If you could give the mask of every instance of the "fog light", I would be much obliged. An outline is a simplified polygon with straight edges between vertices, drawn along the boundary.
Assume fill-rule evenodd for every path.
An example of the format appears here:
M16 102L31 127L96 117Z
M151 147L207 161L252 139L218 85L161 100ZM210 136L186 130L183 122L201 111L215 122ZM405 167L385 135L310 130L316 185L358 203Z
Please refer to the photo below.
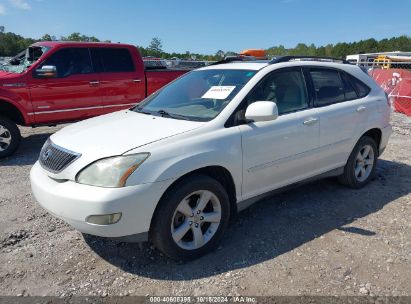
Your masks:
M115 214L96 215L91 215L86 218L86 222L93 224L102 225L108 225L117 223L121 218L122 214L123 213L113 213Z

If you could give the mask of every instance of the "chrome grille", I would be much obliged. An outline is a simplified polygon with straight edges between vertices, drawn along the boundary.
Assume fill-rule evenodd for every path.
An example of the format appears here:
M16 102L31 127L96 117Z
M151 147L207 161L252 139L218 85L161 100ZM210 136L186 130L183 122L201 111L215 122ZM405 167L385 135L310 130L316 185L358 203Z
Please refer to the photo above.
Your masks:
M68 150L58 146L51 142L50 138L44 145L40 153L39 160L40 163L43 168L53 173L59 173L81 156L81 154L74 152Z

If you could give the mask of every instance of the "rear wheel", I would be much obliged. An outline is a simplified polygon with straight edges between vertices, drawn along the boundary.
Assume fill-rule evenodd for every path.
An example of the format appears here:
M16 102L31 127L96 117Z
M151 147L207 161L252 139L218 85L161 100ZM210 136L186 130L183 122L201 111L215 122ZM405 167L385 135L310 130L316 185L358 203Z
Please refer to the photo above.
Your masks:
M352 188L360 188L364 186L372 179L374 175L378 157L378 151L377 146L374 140L367 136L363 136L358 142L354 148L350 156L344 169L344 173L339 177L340 182Z
M0 158L6 157L14 153L20 144L21 136L20 132L16 124L4 116L0 116Z
M190 260L201 256L212 250L218 244L229 221L230 207L228 196L224 188L215 180L207 176L200 175L196 175L179 182L168 191L160 202L153 221L151 232L151 240L157 248L171 258L178 260Z

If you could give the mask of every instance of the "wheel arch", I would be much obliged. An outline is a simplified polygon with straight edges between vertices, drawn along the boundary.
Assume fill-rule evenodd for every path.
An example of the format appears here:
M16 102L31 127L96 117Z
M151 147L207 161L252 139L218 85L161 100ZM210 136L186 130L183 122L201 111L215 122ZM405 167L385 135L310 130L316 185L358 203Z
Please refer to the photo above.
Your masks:
M237 201L236 188L234 180L232 175L228 169L222 166L218 165L210 165L212 166L207 166L196 169L184 174L170 184L161 197L153 213L150 224L150 232L152 227L154 219L158 209L159 204L167 193L172 190L173 187L180 182L185 179L187 179L194 175L205 175L214 179L218 181L226 190L229 197L230 207L230 211L231 215L237 214Z
M347 163L352 152L362 137L366 136L370 137L375 140L377 147L378 152L377 154L379 157L380 153L380 146L382 138L382 130L379 126L375 126L370 128L369 128L362 131L360 136L357 138L353 138L351 142L351 147L350 149L346 151L345 161L344 161L343 165L344 167Z
M3 98L0 98L0 115L1 115L8 118L18 125L26 125L28 120L23 111L15 104Z
M382 130L379 128L373 128L363 133L357 141L357 143L359 139L365 136L371 137L376 143L378 151L378 155L380 152L380 147L382 136Z

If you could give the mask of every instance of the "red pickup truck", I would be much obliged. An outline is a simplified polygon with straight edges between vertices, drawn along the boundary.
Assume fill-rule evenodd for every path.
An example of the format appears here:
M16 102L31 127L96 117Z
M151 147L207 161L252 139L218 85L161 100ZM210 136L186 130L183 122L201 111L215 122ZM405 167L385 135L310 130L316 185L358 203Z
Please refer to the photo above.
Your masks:
M21 137L17 125L28 126L50 125L79 120L131 107L163 86L188 71L185 70L171 70L159 67L152 69L145 68L142 58L135 46L123 44L102 43L56 42L37 42L13 58L7 63L0 66L0 158L10 155L17 149Z

